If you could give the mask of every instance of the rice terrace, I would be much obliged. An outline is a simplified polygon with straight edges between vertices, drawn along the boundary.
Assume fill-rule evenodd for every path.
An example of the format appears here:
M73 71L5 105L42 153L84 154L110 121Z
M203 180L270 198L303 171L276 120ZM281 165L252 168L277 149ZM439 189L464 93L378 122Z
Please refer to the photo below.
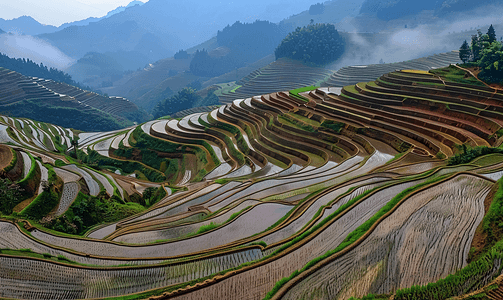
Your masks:
M327 1L277 23L235 23L197 47L131 72L94 74L95 69L112 63L96 64L115 55L117 66L127 55L152 56L137 46L133 52L104 52L88 52L67 70L88 76L83 85L64 72L28 60L0 56L0 299L266 299L410 300L415 299L503 299L503 70L503 44L496 36L495 26L446 33L442 38L455 40L459 48L427 53L420 57L386 63L348 64L358 52L396 26L401 31L405 19L414 27L415 16L384 20L379 11L372 15L365 9L384 9L391 15L395 6L378 6L378 1L362 0L360 14L351 15L354 25L369 26L365 18L374 18L380 32L360 34L341 30L323 20L340 5L341 15L347 8L341 2ZM252 48L238 48L236 40L249 29L281 36L273 57L266 51L249 61L241 61ZM77 35L95 25L163 6L157 0L132 4L102 19L60 30ZM436 20L446 7L436 7L417 16ZM283 37L287 23L302 24ZM144 31L126 22L132 36ZM49 41L58 31L36 35ZM123 90L122 97L110 97L107 92ZM140 43L153 42L154 36L146 34ZM471 44L458 39L472 33Z

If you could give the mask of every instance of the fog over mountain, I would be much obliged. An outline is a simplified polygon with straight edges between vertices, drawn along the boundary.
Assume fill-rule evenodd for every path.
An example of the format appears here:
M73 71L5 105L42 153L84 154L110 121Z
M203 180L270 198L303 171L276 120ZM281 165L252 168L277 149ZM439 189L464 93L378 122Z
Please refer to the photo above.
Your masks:
M0 34L0 52L12 58L28 58L37 63L42 63L49 67L54 67L62 70L70 66L74 61L74 60L49 43L39 38L26 35L19 35L3 33L4 34Z

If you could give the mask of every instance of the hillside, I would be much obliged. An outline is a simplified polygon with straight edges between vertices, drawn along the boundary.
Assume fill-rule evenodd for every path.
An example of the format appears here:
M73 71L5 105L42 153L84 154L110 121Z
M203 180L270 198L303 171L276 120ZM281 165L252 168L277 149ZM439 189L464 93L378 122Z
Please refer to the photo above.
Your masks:
M454 65L431 70L394 70L370 81L344 86L340 92L328 88L305 88L238 99L207 112L196 112L178 119L155 120L125 129L95 133L71 131L61 127L20 118L0 117L1 184L13 183L26 190L0 208L4 216L0 221L1 274L5 279L1 297L28 299L63 297L73 299L92 298L173 299L296 299L307 298L348 299L352 297L378 299L445 299L474 292L495 300L499 292L503 235L498 226L503 215L500 209L503 198L502 165L503 93L486 85ZM70 142L77 137L77 150Z
M378 77L395 70L406 69L412 69L425 71L451 64L460 63L459 55L459 51L451 51L453 52L442 53L403 62L377 64L356 66L343 67L333 74L321 84L322 86L341 87L348 85L353 85L362 82L370 81L374 78Z
M209 41L187 51L188 57L181 59L170 58L157 61L136 72L125 76L121 79L113 82L113 86L101 88L102 91L112 94L118 94L126 96L140 106L148 110L152 109L158 102L179 91L186 86L194 82L201 83L201 88L205 88L212 84L226 82L233 79L239 79L255 69L265 66L272 61L271 56L277 46L289 31L290 27L285 25L281 26L265 21L256 21L252 23L235 22L232 26L227 26L217 32L216 38Z
M94 131L118 129L133 123L129 120L142 121L147 117L132 103L126 99L118 97L107 97L62 83L44 79L24 76L8 69L0 68L0 109L5 115L20 117L25 117L44 122L52 122L59 125L82 130Z
M257 95L271 93L275 91L281 90L285 91L302 87L307 86L315 85L328 77L332 72L321 67L316 67L308 66L299 61L283 58L277 60L262 68L256 70L229 86L216 91L222 103L229 103L236 99L247 98Z

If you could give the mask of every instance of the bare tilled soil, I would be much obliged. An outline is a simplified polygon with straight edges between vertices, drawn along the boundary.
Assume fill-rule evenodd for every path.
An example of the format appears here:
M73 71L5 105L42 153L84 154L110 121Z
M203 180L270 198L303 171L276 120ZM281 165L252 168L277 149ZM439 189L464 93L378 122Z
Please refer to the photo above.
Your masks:
M12 153L9 147L2 145L0 145L0 170L4 168L9 165L12 159Z

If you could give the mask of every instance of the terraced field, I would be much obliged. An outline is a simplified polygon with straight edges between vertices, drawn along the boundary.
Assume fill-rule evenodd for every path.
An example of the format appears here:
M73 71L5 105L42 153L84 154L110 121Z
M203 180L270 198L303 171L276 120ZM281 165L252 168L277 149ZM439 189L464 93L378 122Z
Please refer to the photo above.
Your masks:
M74 109L78 110L81 114L92 115L98 120L103 120L116 121L120 123L131 122L127 120L130 114L141 114L138 108L135 104L124 98L120 97L107 97L66 84L40 78L23 76L19 73L0 67L0 107L3 111L7 111L14 116L31 117L31 111L26 107L31 107L31 109L46 109L45 115L38 116L45 120L49 117L54 116L59 116L55 122L59 124L63 123L66 124L69 119L62 111L70 112ZM87 124L83 119L81 126L84 128L94 128L92 124ZM37 100L36 107L31 101ZM75 118L81 116L74 116L74 120L81 122ZM108 126L109 129L115 126Z
M477 83L472 79L444 76L435 71L401 70L377 76L369 81L344 86L338 94L328 88L274 92L233 100L210 111L194 111L178 119L157 120L110 132L81 132L20 118L0 117L1 175L26 189L12 214L4 214L0 220L0 297L24 299L72 299L93 298L158 299L347 299L380 293L379 299L445 299L470 293L479 294L491 284L500 284L503 247L499 241L485 242L483 231L499 227L493 216L503 200L503 151L499 148L503 140L503 92ZM464 159L478 148L479 155ZM502 294L494 287L494 297ZM443 73L455 70L451 65Z

